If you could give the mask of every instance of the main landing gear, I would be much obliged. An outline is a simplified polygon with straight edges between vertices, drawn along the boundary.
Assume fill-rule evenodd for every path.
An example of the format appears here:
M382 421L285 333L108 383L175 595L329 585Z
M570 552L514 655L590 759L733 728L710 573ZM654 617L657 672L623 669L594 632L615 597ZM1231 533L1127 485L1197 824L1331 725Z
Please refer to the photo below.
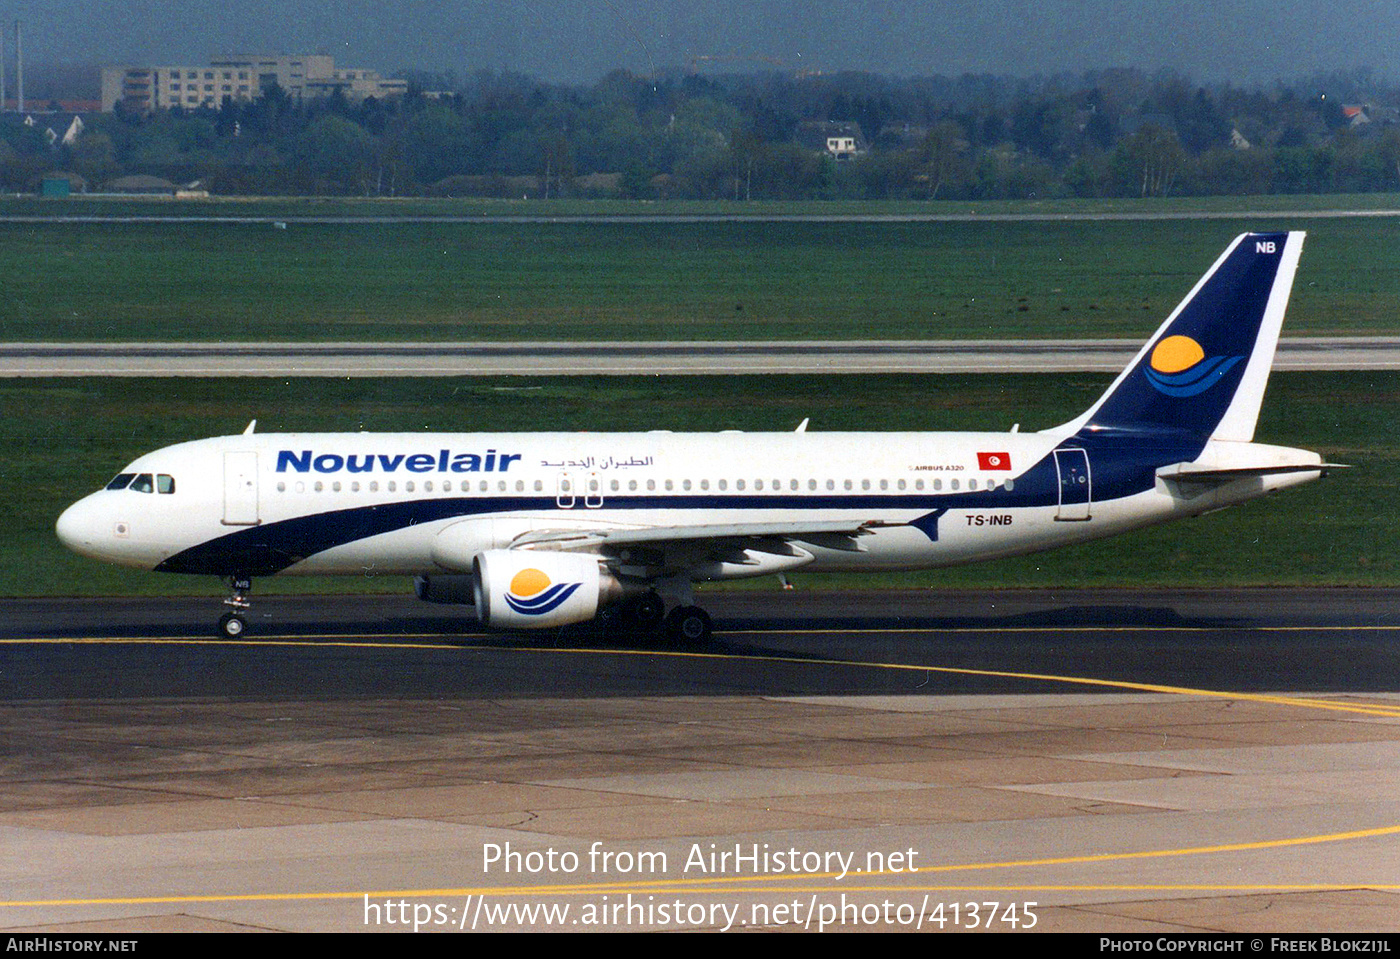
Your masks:
M231 607L230 611L223 613L218 622L219 635L229 639L236 639L242 636L247 629L246 614L252 605L246 597L251 589L251 578L243 576L232 576L227 579L232 595L223 601L225 606Z
M660 599L664 597L663 604L671 607L661 624L661 633L667 640L681 645L698 646L708 643L712 637L713 625L710 616L699 606L694 605L693 583L687 577L677 576L659 582L653 595Z
M644 636L659 635L670 641L687 645L702 645L711 639L713 628L711 617L700 607L683 602L666 612L667 601L656 591L650 591L627 602L621 609L622 621L626 628Z
M713 628L711 617L701 607L690 605L678 606L667 615L665 622L666 634L673 640L689 645L702 645L710 640Z

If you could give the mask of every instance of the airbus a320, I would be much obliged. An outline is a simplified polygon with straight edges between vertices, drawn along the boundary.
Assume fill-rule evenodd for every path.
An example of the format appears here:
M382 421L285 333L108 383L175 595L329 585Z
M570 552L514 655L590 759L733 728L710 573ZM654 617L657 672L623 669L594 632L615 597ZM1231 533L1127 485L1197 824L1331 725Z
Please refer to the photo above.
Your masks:
M56 531L65 545L86 556L145 570L226 577L232 593L218 629L231 638L244 632L252 578L280 574L411 575L423 600L471 604L481 624L508 629L545 628L586 621L611 608L632 625L695 643L709 638L713 623L692 596L695 582L808 571L911 570L975 562L1063 546L1205 512L1315 479L1332 466L1312 452L1252 442L1303 241L1303 233L1256 233L1237 237L1098 400L1073 421L1039 432L556 433L255 433L194 440L139 456L104 487L65 510Z

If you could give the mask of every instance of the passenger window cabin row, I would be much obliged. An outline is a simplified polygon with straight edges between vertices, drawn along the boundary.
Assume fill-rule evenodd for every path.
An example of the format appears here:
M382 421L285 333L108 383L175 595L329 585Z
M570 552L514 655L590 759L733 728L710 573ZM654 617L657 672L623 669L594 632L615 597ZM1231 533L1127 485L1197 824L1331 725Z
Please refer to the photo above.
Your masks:
M786 491L829 492L941 492L945 490L944 478L834 480L788 480L702 479L626 480L591 477L579 482L563 475L549 494L665 492L744 492L748 491L777 493ZM453 481L403 480L401 491L411 493L421 492L504 493L546 493L542 479L509 481L501 479L494 482L464 480L454 487ZM277 492L382 492L396 493L400 491L399 481L352 481L296 481L290 485L285 481L278 481ZM949 478L945 488L950 492L1004 489L1009 491L1015 488L1011 478Z

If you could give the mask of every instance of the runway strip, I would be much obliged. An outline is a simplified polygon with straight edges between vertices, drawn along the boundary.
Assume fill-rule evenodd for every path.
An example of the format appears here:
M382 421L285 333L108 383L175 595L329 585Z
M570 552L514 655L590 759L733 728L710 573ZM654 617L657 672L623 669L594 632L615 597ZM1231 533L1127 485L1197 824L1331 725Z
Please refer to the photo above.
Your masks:
M1061 341L989 340L985 341L642 342L333 343L0 343L0 377L119 376L295 376L318 377L377 376L772 374L1064 372L1118 372L1142 346L1137 340L1083 340ZM1400 337L1329 337L1281 339L1275 370L1400 370Z

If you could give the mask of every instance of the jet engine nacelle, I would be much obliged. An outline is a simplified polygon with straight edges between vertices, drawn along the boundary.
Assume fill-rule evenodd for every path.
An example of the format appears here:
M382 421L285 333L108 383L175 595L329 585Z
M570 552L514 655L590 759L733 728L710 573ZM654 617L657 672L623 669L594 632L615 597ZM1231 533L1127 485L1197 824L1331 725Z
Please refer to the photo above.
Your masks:
M551 627L586 621L594 618L602 601L616 591L616 579L602 571L597 558L592 555L521 550L488 550L478 554L473 561L475 605L478 618L484 625L505 628L530 629Z

